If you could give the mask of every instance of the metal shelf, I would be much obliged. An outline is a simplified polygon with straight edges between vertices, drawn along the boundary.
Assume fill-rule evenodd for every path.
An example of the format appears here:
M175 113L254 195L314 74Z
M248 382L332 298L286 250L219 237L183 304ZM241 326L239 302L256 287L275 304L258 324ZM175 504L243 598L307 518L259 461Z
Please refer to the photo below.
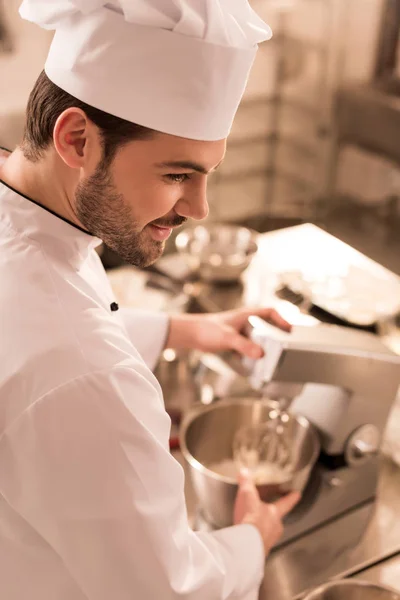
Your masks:
M319 157L316 151L312 149L300 139L284 135L271 134L267 136L261 135L251 136L245 139L241 139L233 140L228 143L228 148L242 148L250 145L263 143L267 145L268 144L278 142L278 143L293 147L307 156L311 160L317 160Z
M249 109L253 107L257 107L271 105L277 105L281 106L282 104L308 114L312 117L319 115L319 108L301 101L285 97L284 94L276 95L269 97L262 96L244 97L241 103L239 110L243 109Z
M315 186L311 183L292 173L283 171L279 169L273 171L263 168L255 168L241 171L237 171L233 174L226 174L228 175L220 174L218 177L218 183L214 184L217 188L219 183L227 182L225 181L233 182L246 179L251 179L259 177L262 177L266 179L281 179L289 181L294 186L304 191L315 190Z
M307 40L289 31L290 23L288 14L283 12L279 14L273 37L269 45L273 43L277 62L274 94L244 97L239 110L248 111L265 107L271 113L268 117L273 125L273 133L254 134L245 139L237 139L233 137L229 140L228 148L245 150L253 144L266 144L268 157L264 168L253 168L227 173L220 172L214 180L215 186L256 177L264 177L267 185L264 208L267 215L273 213L277 196L277 185L280 180L288 181L293 187L294 197L300 191L304 194L309 194L310 209L316 212L319 208L318 200L322 195L321 191L324 187L327 159L332 131L331 121L332 89L335 89L340 57L336 59L337 49L337 30L341 29L346 0L302 0L304 4L317 3L322 4L324 11L320 40ZM294 55L297 46L305 55L305 60L313 53L318 53L318 68L315 81L316 88L315 99L308 101L287 96L288 73L293 73L287 63ZM282 145L293 149L313 165L309 167L315 170L315 183L308 181L290 172L290 167L283 169L278 155ZM283 133L283 124L288 109L298 112L300 118L309 120L313 126L312 138L318 148L312 149L300 135ZM338 2L341 3L337 14ZM269 46L264 46L266 52Z

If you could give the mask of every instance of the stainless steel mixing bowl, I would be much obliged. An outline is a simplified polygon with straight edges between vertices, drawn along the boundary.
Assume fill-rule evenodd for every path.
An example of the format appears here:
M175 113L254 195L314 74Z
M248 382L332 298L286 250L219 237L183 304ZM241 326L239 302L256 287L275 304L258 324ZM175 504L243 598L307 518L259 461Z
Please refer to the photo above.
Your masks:
M207 521L215 527L220 528L232 525L234 503L238 489L236 479L218 474L208 468L211 464L233 458L233 441L237 430L244 426L267 422L270 418L271 410L276 407L267 401L250 398L233 398L223 400L207 407L196 407L187 414L182 424L180 434L180 447L189 466L195 492L200 507ZM270 501L293 490L303 491L321 449L317 433L305 418L291 415L288 426L290 439L293 446L293 453L296 458L293 477L284 483L276 484L272 482L258 487L261 497L265 501Z
M192 273L207 281L220 282L235 281L248 266L257 250L256 232L240 226L217 224L209 224L185 229L176 236L175 244L178 251L185 259Z
M400 600L400 594L393 590L366 582L358 581L344 580L329 583L318 588L304 598L304 600Z

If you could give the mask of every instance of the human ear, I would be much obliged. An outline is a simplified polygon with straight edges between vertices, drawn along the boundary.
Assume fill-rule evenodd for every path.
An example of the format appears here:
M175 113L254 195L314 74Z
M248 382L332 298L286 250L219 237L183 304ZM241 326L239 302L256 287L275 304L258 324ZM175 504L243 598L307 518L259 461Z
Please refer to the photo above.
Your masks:
M78 108L69 108L62 113L57 120L54 128L53 137L54 146L59 156L68 167L75 169L83 168L88 161L88 155L92 146L96 142L94 139L97 135L94 124L88 118L84 111Z

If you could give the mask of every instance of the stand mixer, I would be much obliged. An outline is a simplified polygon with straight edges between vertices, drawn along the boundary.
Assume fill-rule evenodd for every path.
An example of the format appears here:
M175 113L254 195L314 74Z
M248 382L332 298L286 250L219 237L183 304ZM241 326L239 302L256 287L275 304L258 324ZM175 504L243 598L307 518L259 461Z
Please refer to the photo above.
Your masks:
M291 333L286 333L256 317L249 317L247 335L264 349L264 357L258 360L225 358L236 377L245 375L255 394L247 403L256 408L257 402L265 398L283 402L291 414L311 424L319 439L321 452L304 488L301 501L285 522L285 534L278 544L282 546L366 503L372 503L376 495L379 471L379 449L389 413L400 383L400 359L375 336L358 330L324 324L313 327L294 327ZM207 419L200 407L200 416L187 417L189 421L198 420L197 433L193 435L193 425L183 431L183 445L193 447L194 455L186 447L193 483L204 500L199 500L216 507L223 498L214 497L211 489L215 482L205 478L202 460L211 452L210 442L201 442L215 435L213 443L218 450L230 426L229 420L215 426L219 402L215 402L215 409L210 406L204 410L216 413ZM233 489L223 497L232 499ZM224 436L218 427L225 427ZM225 505L225 515L231 509ZM213 383L218 387L218 379Z
M294 327L292 333L285 333L256 317L250 317L247 335L264 349L264 357L256 361L245 360L243 365L253 389L269 397L283 398L290 403L290 412L305 417L317 430L320 437L322 452L308 483L301 502L288 519L280 546L356 507L374 499L376 493L379 470L379 450L386 423L400 384L400 359L375 336L358 330L323 324L313 327Z
M389 413L400 383L400 359L375 336L358 330L322 324L311 327L294 327L289 335L255 317L250 317L247 335L264 348L265 356L257 361L224 356L223 369L209 362L206 370L199 370L205 387L215 389L214 402L208 392L205 404L200 402L187 413L181 429L181 448L190 479L189 509L194 530L211 531L219 521L219 527L229 526L237 491L237 480L224 478L209 470L208 465L225 458L232 458L232 444L237 430L247 424L263 422L263 403L268 399L284 402L289 412L311 429L317 440L318 451L306 479L301 501L285 520L284 534L266 561L264 579L260 592L260 600L299 600L306 591L331 579L358 573L400 551L400 525L397 506L400 488L396 467L392 467L378 454ZM250 384L254 390L249 394L244 388L244 383ZM397 474L388 480L391 469ZM235 396L236 383L241 391Z
M323 324L313 327L294 327L292 333L285 333L256 317L250 317L247 335L264 349L264 357L256 362L245 359L241 373L247 372L252 388L268 397L283 398L290 404L290 412L305 417L317 430L320 437L322 452L314 469L299 505L288 519L280 546L356 507L375 499L379 470L379 450L386 423L400 384L400 359L374 335L353 329Z

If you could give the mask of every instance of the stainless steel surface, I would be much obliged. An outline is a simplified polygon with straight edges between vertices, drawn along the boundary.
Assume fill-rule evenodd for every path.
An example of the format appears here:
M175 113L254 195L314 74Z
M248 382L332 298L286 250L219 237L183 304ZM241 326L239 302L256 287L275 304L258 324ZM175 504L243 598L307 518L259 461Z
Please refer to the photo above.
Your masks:
M292 514L288 517L285 531L280 543L284 544L304 535L318 527L338 518L347 512L357 508L364 503L372 501L375 497L378 473L378 462L375 458L357 469L345 467L341 469L330 470L321 464L317 463L301 501Z
M249 265L257 250L257 234L246 228L232 225L216 224L209 224L186 229L178 234L175 241L176 247L185 259L190 270L194 274L207 281L220 282L237 281L242 273Z
M210 465L233 458L233 442L236 433L241 427L265 422L270 419L271 405L265 400L235 399L221 401L209 407L199 407L188 413L182 425L181 436L181 450L189 465L189 469L198 502L207 520L217 527L224 527L232 524L233 509L238 487L235 479L218 474L208 468ZM258 486L261 497L266 501L274 499L294 489L301 491L305 488L311 472L319 453L319 441L313 429L304 418L291 416L289 423L291 442L295 459L293 475L289 480L282 483L271 483Z
M344 578L359 573L361 580L365 571L377 562L385 559L400 551L400 522L398 518L398 504L400 496L400 469L384 459L381 466L376 501L369 502L333 520L324 526L279 549L270 556L266 563L265 575L260 600L292 600L303 597L306 592L330 580ZM398 581L396 589L400 590Z
M261 398L265 396L274 401L284 398L288 400L292 399L300 393L303 388L303 384L281 384L277 385L271 384L262 392L254 390L251 385L249 379L249 370L244 363L242 358L238 354L231 352L218 355L204 354L200 357L194 371L194 376L199 387L208 389L207 398L216 400L226 397L248 397Z
M319 423L324 450L331 455L338 455L345 452L347 441L354 431L367 424L372 424L382 436L389 413L398 391L400 379L400 358L379 340L377 336L358 330L326 324L321 324L315 327L295 326L291 333L284 332L256 317L250 317L252 327L251 338L264 348L264 358L254 361L250 373L250 382L255 389L261 389L270 382L311 384L319 384L336 387L347 391L348 400L337 402L337 425L328 429L322 419ZM316 399L309 407L310 413L301 413L314 424L312 412L319 410L315 405ZM324 388L321 387L320 402L324 402ZM331 418L332 412L326 411L326 420Z
M247 376L238 376L237 370L227 363L224 357L213 354L203 354L200 359L195 369L194 374L195 380L205 396L204 403L207 404L214 400L226 397L239 396L253 396L260 399L261 395L253 390L250 385ZM239 359L239 368L242 363L242 359Z
M163 352L154 372L162 388L165 406L167 410L175 410L181 413L185 413L200 400L200 389L193 377L193 373L194 365L197 361L195 356L185 351L176 351L168 349Z
M374 583L388 586L400 592L400 553L392 558L383 561L362 572L361 574L355 576L354 579L360 579Z
M379 451L381 438L380 432L374 424L366 424L355 430L348 440L346 447L345 456L347 463L351 466L357 466L369 460L373 456L377 455Z
M342 581L332 582L321 586L306 596L305 600L400 600L400 595L394 590L366 582L344 580Z
M200 308L203 296L209 298L221 310L245 305L252 306L274 304L289 318L297 320L301 316L300 309L289 302L277 298L276 294L289 274L298 274L306 284L317 285L320 294L324 292L324 308L334 316L364 325L372 322L368 316L373 312L373 321L380 321L392 316L400 310L400 278L390 271L316 226L308 223L259 235L257 240L258 251L242 278L243 286L228 290L203 283L203 292L199 297ZM331 316L312 309L317 319L326 321ZM311 296L311 303L315 300L318 308L318 299Z

